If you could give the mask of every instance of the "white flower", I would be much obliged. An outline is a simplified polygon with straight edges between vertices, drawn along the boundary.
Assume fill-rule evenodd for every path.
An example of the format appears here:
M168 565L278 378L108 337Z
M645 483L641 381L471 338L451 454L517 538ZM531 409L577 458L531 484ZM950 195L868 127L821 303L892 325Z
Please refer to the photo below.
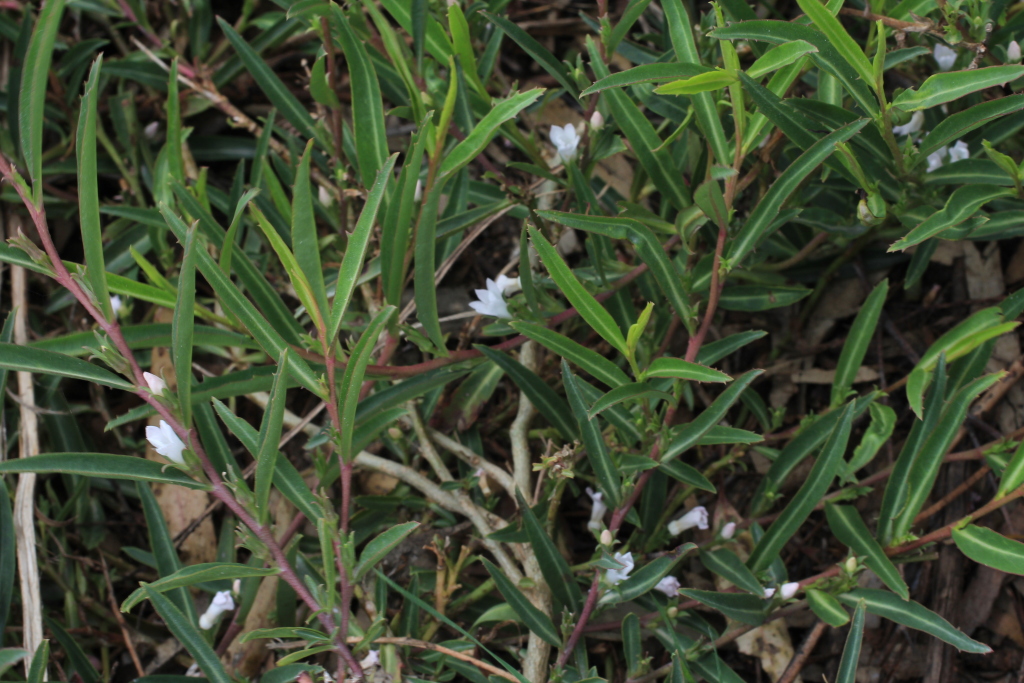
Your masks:
M370 650L366 656L359 662L361 668L364 669L379 665L380 661L379 650Z
M903 135L910 135L919 132L922 128L924 121L924 115L921 110L914 112L909 122L903 125L898 126L894 126L892 130L894 135L902 136Z
M110 296L110 306L115 317L118 317L119 313L123 306L121 298L117 295Z
M623 569L608 569L606 572L606 579L610 584L615 585L628 578L629 574L634 569L634 563L631 551L630 553L614 553L614 560L623 565Z
M505 282L501 281L504 276L499 276L500 285L490 278L486 280L486 289L478 289L474 291L479 301L470 302L469 306L479 314L508 319L512 318L503 295Z
M702 506L697 506L690 510L683 516L671 522L667 525L667 529L672 536L676 536L689 529L695 527L704 530L708 529L708 511Z
M673 576L665 576L655 587L656 590L660 591L669 597L675 597L679 592L681 585L678 579Z
M1021 47L1017 41L1013 40L1009 44L1007 48L1007 60L1012 63L1018 63L1021 61L1022 57Z
M602 527L602 519L607 511L607 507L603 500L603 494L600 492L594 492L590 487L586 487L586 492L591 499L593 504L591 512L591 518L587 525L589 529L596 531L600 531Z
M797 582L789 582L782 585L780 589L780 595L783 600L787 600L791 599L796 595L800 588L800 584Z
M970 156L969 147L964 141L960 140L953 145L949 147L949 162L952 163L962 160L967 160Z
M163 379L149 372L144 372L143 375L146 382L151 393L155 396L161 395L166 388L166 384Z
M955 64L958 54L955 50L941 43L936 43L933 50L933 56L941 72L949 71Z
M773 588L767 588L765 589L764 590L764 597L768 599L771 599L774 595L777 589Z
M147 426L146 431L146 437L157 453L178 464L184 464L183 452L186 447L170 425L161 419L159 427Z
M149 140L155 140L159 131L159 121L154 121L144 126L144 136Z
M726 540L730 539L734 536L737 524L734 522L730 522L723 526L720 533L722 538Z
M559 157L564 161L569 161L575 158L578 145L580 141L580 137L571 123L563 127L553 126L550 131L550 141L556 147Z
M941 167L945 159L949 155L949 150L945 147L941 147L927 157L928 166L926 170L929 173Z
M332 195L324 186L320 185L318 188L318 200L324 207L328 207L332 206L334 199Z
M506 297L513 294L521 289L521 282L519 277L511 278L503 274L499 274L496 281L496 284Z
M600 111L595 110L591 117L590 122L591 127L595 130L598 130L602 128L604 124L604 118Z
M221 591L216 594L207 610L199 619L199 626L204 630L208 630L214 627L216 621L221 614L227 611L234 610L235 606L234 602L229 591Z

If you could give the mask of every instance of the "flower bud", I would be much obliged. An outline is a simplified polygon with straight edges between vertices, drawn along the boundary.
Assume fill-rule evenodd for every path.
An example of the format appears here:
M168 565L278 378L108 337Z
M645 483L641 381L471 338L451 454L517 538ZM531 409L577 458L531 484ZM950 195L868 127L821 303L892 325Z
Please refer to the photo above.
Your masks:
M608 528L601 531L600 537L600 541L601 545L607 546L611 546L613 542L613 537L611 532Z
M600 111L595 110L590 119L590 124L593 130L599 130L603 127L604 123L604 118ZM1018 48L1018 59L1019 57L1019 46Z
M734 522L729 522L723 526L720 533L722 538L726 540L730 539L734 536L737 524Z
M797 582L790 582L782 585L780 589L780 594L783 600L788 600L793 598L798 592L800 588L800 584Z
M1022 54L1020 45L1015 39L1009 43L1007 50L1007 61L1013 63L1020 63L1022 58Z
M845 569L847 573L853 574L857 569L858 564L855 556L850 556L845 562Z
M146 382L151 393L155 396L161 395L166 388L166 384L163 379L149 372L144 372L143 375Z

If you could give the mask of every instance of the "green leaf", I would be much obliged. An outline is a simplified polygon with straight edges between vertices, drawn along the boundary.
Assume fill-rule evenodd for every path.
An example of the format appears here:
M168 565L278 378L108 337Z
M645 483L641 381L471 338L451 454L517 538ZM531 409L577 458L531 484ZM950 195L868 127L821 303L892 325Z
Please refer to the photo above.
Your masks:
M84 380L106 386L130 391L134 389L133 384L105 369L81 359L36 348L4 343L0 343L0 368L15 371L24 371L36 374L45 374Z
M854 613L853 620L837 673L836 683L856 683L857 679L856 674L860 658L866 610L866 602L862 600L857 602Z
M417 522L405 522L391 527L378 535L366 544L353 571L353 580L359 581L381 561L392 550L421 525Z
M841 627L850 621L850 617L839 601L830 594L820 590L808 587L804 590L808 605L818 618L836 628Z
M586 451L587 459L597 478L597 482L605 497L606 504L611 508L616 508L620 502L620 483L621 476L610 455L598 420L589 418L588 413L590 408L586 403L577 386L575 377L570 370L567 362L562 360L562 374L567 396L574 415L579 426L582 441Z
M209 486L192 479L176 468L133 456L93 453L48 453L35 456L0 462L0 473L23 472L75 474L90 477L144 481L175 484L195 489L209 490Z
M1007 115L1024 109L1024 94L1017 94L978 104L943 118L920 144L918 154L911 163L911 168L927 159L927 156L941 147L961 138L970 131Z
M762 374L763 370L756 369L746 372L729 385L698 417L680 429L666 447L660 460L663 464L673 459L698 443L707 432L724 419L726 414L742 393L756 378Z
M804 12L821 31L829 42L868 86L873 88L875 84L874 70L871 63L857 43L844 28L836 17L817 0L797 0L800 7Z
M49 658L49 653L50 649L49 640L44 639L37 648L27 673L27 679L26 683L43 683L46 679L46 668Z
M6 648L0 648L0 675L6 673L9 669L28 656L27 651L17 648L10 647ZM12 571L11 575L12 581L15 576L16 572Z
M973 184L957 188L947 201L943 209L938 210L903 237L891 245L888 252L901 251L922 242L962 223L975 215L983 205L993 200L1014 194L1011 189L991 185Z
M1024 543L1012 540L988 528L971 524L961 529L953 529L952 534L953 540L962 553L972 560L1006 573L1024 575Z
M542 573L556 601L562 606L576 612L583 606L582 593L566 561L545 531L535 514L526 502L521 492L517 491L517 499L525 530Z
M742 593L728 593L691 589L682 589L680 593L720 612L729 618L742 623L756 626L764 623L767 602L753 595Z
M844 471L840 476L843 484L854 481L856 472L871 462L881 448L892 435L897 419L896 411L885 405L877 403L870 403L869 408L871 416L871 422L861 439Z
M596 401L588 412L588 418L592 420L596 416L615 405L628 401L634 401L651 398L665 400L674 404L676 399L669 393L655 389L648 383L632 383L614 389L606 394Z
M1018 446L1012 457L1002 473L996 498L1001 498L1006 495L1015 490L1024 483L1024 440Z
M737 333L716 341L703 344L695 360L699 364L708 366L728 356L750 343L766 336L768 332L761 330L751 330Z
M384 306L371 321L350 354L341 382L339 402L340 432L339 455L343 463L351 463L356 455L352 451L352 446L356 414L359 401L359 396L365 374L366 367L369 363L373 349L381 333L397 309L393 306Z
M990 647L970 638L952 626L949 622L917 602L902 599L888 591L860 588L839 596L840 601L850 606L856 606L859 601L864 601L867 611L902 625L925 632L955 647L961 651L982 654L986 654L992 651Z
M737 74L724 70L717 70L700 74L684 79L670 82L655 88L653 93L661 95L684 95L688 96L720 90L738 82Z
M717 493L716 488L700 471L678 459L667 461L663 461L659 464L659 468L666 474L679 481L698 489L708 491L712 493Z
M304 153L299 162L293 189L292 220L292 248L300 271L305 274L311 288L318 309L326 316L328 309L326 291L320 257L320 249L313 203L313 196L310 175L310 169L313 144L312 139L307 145Z
M644 373L645 377L662 378L671 378L701 382L723 383L731 381L731 377L722 372L677 358L659 357L653 361Z
M554 647L562 647L562 641L557 630L549 617L543 612L532 604L529 600L504 574L501 570L484 557L482 562L494 581L496 586L501 594L530 631Z
M557 60L546 48L516 24L504 17L482 9L479 13L486 17L488 21L500 29L515 42L539 65L550 75L572 96L578 98L580 94L575 84L572 80L565 65Z
M872 535L855 507L826 503L826 514L830 529L839 541L850 548L857 555L867 557L865 563L882 581L888 587L904 599L909 599L909 590L898 570Z
M281 262L292 284L297 297L310 316L318 330L323 330L325 326L323 312L315 298L313 289L305 272L301 269L295 256L275 227L261 210L254 205L250 205L250 212Z
M601 92L608 89L629 86L644 83L683 79L710 72L710 68L695 64L654 62L650 64L644 64L601 78L583 91L580 97Z
M141 500L146 522L151 551L155 560L156 568L161 576L170 576L181 569L182 565L162 511L149 485L144 482L137 482L136 489ZM198 618L191 596L186 589L172 589L169 598L186 616L192 623L196 623Z
M388 303L398 306L402 305L401 296L405 287L406 261L411 235L411 226L415 216L415 210L419 204L415 199L415 193L420 174L427 137L424 125L412 137L401 172L393 193L393 197L381 222L381 272L382 286L385 299Z
M98 306L108 320L114 320L105 274L106 270L104 262L102 228L100 223L96 142L98 82L102 60L101 55L93 65L82 98L76 140L76 155L78 175L79 214L86 265L86 278Z
M627 674L629 678L634 678L643 659L643 638L641 632L639 618L635 612L629 612L622 621L622 634L624 663L627 667Z
M172 320L172 360L177 379L177 389L183 424L188 428L191 424L192 355L193 356L195 320L194 312L195 298L195 268L197 245L196 225L193 225L188 231L183 245L184 255L179 273L176 303Z
M893 106L907 112L930 108L960 99L971 93L991 87L1008 83L1024 75L1024 66L1016 65L1007 65L968 70L934 74L915 90L911 89L903 92L893 102Z
M712 178L702 183L694 194L694 202L715 225L721 228L727 228L729 221L729 213L726 207L724 197L719 182Z
M765 592L759 581L750 570L734 552L727 548L720 548L716 550L702 550L700 555L702 564L710 571L725 579L734 585L761 598L765 598Z
M816 47L803 40L796 40L791 42L781 44L771 48L746 69L746 74L753 79L758 79L772 72L789 65L805 55L819 51Z
M484 100L490 100L490 95L479 77L474 48L471 41L469 25L460 5L454 3L449 5L447 14L449 30L452 38L452 46L459 60L466 78Z
M844 126L823 137L809 148L787 167L759 202L730 246L728 256L734 268L767 236L770 229L783 205L814 169L833 153L836 144L847 141L867 125L869 119L860 119Z
M166 110L167 120L167 135L164 147L168 174L176 181L183 184L186 180L184 167L181 107L179 98L178 79L178 59L174 58L168 76L168 86ZM159 189L158 196L165 201L169 201L168 187L164 186Z
M388 158L377 175L352 234L348 237L348 245L342 260L338 275L331 313L331 322L327 337L332 340L337 336L345 312L364 266L364 262L376 218L397 158L396 154Z
M317 134L313 120L307 110L247 41L234 30L230 24L220 17L216 19L222 31L247 69L261 89L277 110L306 138L316 138ZM353 63L352 59L347 59L349 66Z
M33 192L33 201L38 208L43 206L42 170L43 160L43 133L45 122L45 102L48 89L48 79L55 41L65 6L65 0L51 0L43 4L34 28L21 71L20 91L18 97L19 136L22 154L25 160ZM23 21L31 20L27 13Z
M436 223L445 180L441 179L426 193L425 200L421 208L415 235L413 286L418 319L424 330L440 355L447 355L444 337L440 324L437 303L437 287L435 270L437 249L436 240Z
M614 363L596 352L542 325L525 321L515 321L510 323L511 327L525 336L536 341L563 358L574 363L598 380L613 388L631 383L628 376Z
M544 91L542 87L513 95L497 103L477 124L465 139L460 142L442 160L438 170L439 177L448 177L476 158L492 140L501 126L518 115L521 111L535 102Z
M175 572L156 581L144 585L153 591L164 593L173 589L187 587L207 582L269 576L279 573L279 569L275 567L265 568L233 563L214 562L198 564L180 568ZM145 588L138 588L122 602L120 610L127 613L146 598Z
M196 625L186 618L176 606L161 593L144 584L143 589L155 609L174 636L193 657L200 670L206 677L210 683L231 683L231 679L226 673L217 655L205 639L199 632Z
M369 188L379 181L379 172L385 165L388 156L387 137L382 97L377 75L365 47L350 25L348 18L338 5L332 3L331 7L339 43L345 55L346 68L351 80L353 131L359 173L364 187Z
M840 419L831 433L815 463L803 484L777 519L773 522L750 555L748 566L755 572L763 571L774 561L783 547L796 532L826 493L840 466L850 434L854 408L851 403L842 412Z
M871 292L860 309L849 332L838 361L831 396L831 407L835 408L845 401L870 344L873 340L876 327L884 305L888 291L888 279L883 279ZM808 0L814 3L818 0Z
M576 422L569 407L563 399L537 375L509 356L484 345L474 345L474 347L504 370L537 409L559 432L568 443L580 437Z
M626 602L637 599L654 589L657 584L676 567L686 554L698 547L692 543L685 543L672 551L653 560L644 566L635 571L627 578L604 594L598 602L601 606Z
M266 525L269 519L270 509L269 501L279 450L278 445L281 438L286 398L287 382L289 375L289 359L292 353L289 349L284 351L279 360L268 404L263 414L256 449L256 466L253 489L254 497L254 505L260 524Z
M650 0L630 0L611 33L605 45L606 52L610 54L614 53L619 45L639 18L646 10L650 4Z
M558 287L583 318L597 333L622 354L626 354L626 344L620 329L606 309L586 290L553 246L534 227L529 226L531 241Z

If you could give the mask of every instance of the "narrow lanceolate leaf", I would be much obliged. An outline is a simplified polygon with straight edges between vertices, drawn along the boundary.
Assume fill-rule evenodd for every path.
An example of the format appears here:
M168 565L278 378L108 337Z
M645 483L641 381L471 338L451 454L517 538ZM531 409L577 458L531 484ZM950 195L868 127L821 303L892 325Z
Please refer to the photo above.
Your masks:
M201 673L212 683L231 683L231 679L225 671L216 653L198 630L197 625L190 622L175 605L162 594L147 585L143 585L146 596L176 639L180 642L194 659Z
M562 365L563 381L572 411L579 426L583 444L587 454L587 459L596 476L599 487L605 497L606 504L611 508L617 507L620 501L620 484L621 476L610 455L598 420L589 418L588 414L590 407L585 401L577 386L576 379L564 359Z
M382 331L391 317L397 309L393 306L386 306L376 315L364 331L349 357L339 388L339 413L341 429L339 452L343 463L351 463L355 456L352 450L356 411L359 403L359 394L365 374L366 367L369 363L373 349Z
M680 593L720 612L726 616L739 622L756 626L764 622L767 603L762 599L754 595L743 593L730 593L691 589L683 589Z
M362 42L352 29L346 16L337 5L332 4L332 12L339 42L345 55L346 67L351 79L352 107L356 153L359 171L363 185L368 188L373 185L388 156L387 139L382 98L378 78L371 60Z
M466 138L457 144L453 150L442 160L438 172L441 177L450 176L474 159L490 143L501 126L518 115L521 111L535 102L543 94L544 88L539 88L513 95L497 103L477 124Z
M850 606L855 606L862 600L866 606L867 611L897 623L929 634L955 647L960 651L983 654L993 651L989 646L971 639L940 616L917 602L903 599L885 590L860 588L839 596L840 601Z
M361 554L353 572L353 579L358 581L370 571L400 543L421 525L417 522L406 522L389 528L368 542Z
M439 179L426 195L417 223L414 250L414 270L413 275L414 295L417 311L417 318L440 355L447 355L444 337L440 325L437 301L437 288L435 280L436 250L436 226L442 192L446 184L445 179Z
M990 529L972 524L962 529L954 529L952 534L955 544L969 559L1006 573L1024 575L1024 543L1010 539Z
M470 35L469 25L459 3L453 3L448 6L448 19L449 31L452 37L452 45L460 61L466 79L486 102L490 100L490 96L478 75L476 58Z
M672 571L684 556L697 547L694 543L686 543L670 552L657 558L635 571L626 579L605 593L598 602L599 606L622 603L634 600L649 592L667 575Z
M659 399L674 403L675 399L672 395L666 392L654 389L649 383L632 383L614 389L606 394L596 401L588 412L588 418L592 419L609 408L624 402L638 401L642 399Z
M727 548L720 548L716 550L702 550L700 555L701 561L708 570L721 577L738 587L761 598L765 597L765 592L760 583L750 570L734 552Z
M654 89L655 94L662 95L683 95L690 96L702 93L707 93L725 88L736 83L739 79L735 73L724 70L717 70L700 74L684 79L667 83Z
M28 170L29 179L32 184L34 204L41 207L43 194L42 181L42 142L45 119L44 107L48 85L48 77L57 33L63 14L66 0L49 0L43 4L34 28L22 69L18 102L19 134L22 151Z
M179 274L178 289L172 324L172 359L177 381L178 398L181 407L183 424L188 428L191 423L192 356L193 352L195 316L194 317L196 254L198 238L196 233L197 229L194 224L188 231L184 244L184 256Z
M907 112L930 108L959 99L971 93L1015 80L1024 74L1024 65L1005 65L962 71L939 73L929 77L919 88L904 91L893 102L893 106Z
M835 597L818 589L805 588L805 596L811 609L818 618L834 627L841 627L850 621L850 616Z
M922 242L962 223L975 215L982 206L990 201L1013 194L1013 189L991 185L973 184L958 188L948 199L944 208L937 211L902 238L891 245L888 251L901 251Z
M563 358L572 362L594 377L610 387L624 386L630 383L628 376L614 363L596 352L555 331L538 324L524 321L515 321L510 323L511 327L525 336L536 341Z
M105 272L102 229L100 221L98 190L96 139L98 94L97 87L102 60L102 55L95 62L90 72L81 103L76 144L78 174L79 214L86 265L86 279L100 309L108 320L113 319Z
M0 479L0 631L5 628L8 620L17 570L16 563L16 553L15 532L11 502L9 491L5 482ZM4 667L0 663L0 671Z
M924 161L932 152L961 138L968 132L999 118L1024 109L1024 94L1017 94L974 105L967 109L943 118L920 144L918 156L914 160L915 165Z
M809 148L782 173L758 204L730 246L729 257L736 266L767 236L768 231L785 202L795 192L806 177L820 164L833 153L836 144L847 141L868 123L869 119L860 119L844 126L823 137Z
M530 631L554 647L562 647L562 642L558 632L549 616L533 605L525 595L506 577L502 571L488 560L484 558L482 562L494 581L496 586L501 594Z
M872 64L860 47L845 29L836 17L818 0L797 0L800 7L812 21L839 53L869 87L874 87L875 82Z
M523 519L523 524L543 575L555 599L561 606L575 612L581 608L583 603L582 593L566 561L544 529L536 515L526 502L521 491L517 491L517 500Z
M866 611L866 602L862 600L857 602L852 623L837 673L836 683L856 683L857 679L856 675L858 666L863 638L863 634Z
M81 359L41 349L0 342L0 368L15 371L25 371L37 374L47 374L76 379L80 379L110 387L130 391L134 388L133 384L105 369Z
M830 528L840 542L849 547L857 556L866 556L866 564L890 589L905 599L909 599L909 590L898 570L872 535L855 507L826 503L826 514Z
M481 9L481 14L485 16L487 20L502 30L510 38L520 46L525 52L563 87L573 97L579 97L578 89L569 75L567 67L534 38L516 24L504 17Z
M712 71L709 67L685 63L669 63L657 62L649 64L644 64L601 78L582 92L581 96L593 94L612 88L622 87L644 83L678 80L687 78Z
M183 142L181 108L179 97L178 76L178 59L174 58L168 77L168 94L166 107L167 121L167 133L165 145L168 173L173 179L182 184L186 182L182 144ZM168 188L164 187L159 191L168 199Z
M315 300L322 315L326 315L328 310L324 280L320 257L320 250L313 203L313 195L310 171L313 141L310 140L297 168L293 191L292 218L292 248L300 270L305 274L311 288Z
M787 506L757 544L748 561L748 566L755 572L764 570L776 558L787 541L793 536L825 494L842 464L844 452L850 435L854 407L851 403L843 411L838 423L831 433L806 480Z
M644 374L650 378L671 378L702 382L722 383L729 382L732 378L724 373L711 368L677 358L661 357L653 361Z
M571 442L579 437L579 430L570 408L562 398L536 374L509 356L484 345L474 345L474 347L504 370L544 417L555 427L567 442Z
M183 567L161 509L148 483L139 481L136 486L144 513L150 546L158 573L162 576L171 576ZM168 597L193 624L198 620L194 602L186 589L178 588L169 590Z
M207 485L192 479L179 470L156 462L133 456L93 453L48 453L31 457L0 462L0 473L19 472L53 473L76 474L90 477L154 482L175 484L196 489L209 489Z
M277 459L282 430L289 370L290 351L286 350L280 357L272 388L268 405L261 422L256 457L256 469L254 479L255 508L261 524L265 524L269 518L270 509L269 500Z
M758 376L762 374L763 370L755 369L743 374L734 381L695 419L681 428L665 449L661 459L663 463L668 462L698 443L703 436L723 419L730 408L739 398L742 393Z
M421 126L419 131L412 137L399 178L386 212L381 222L380 250L381 254L381 279L385 302L398 306L402 305L401 298L405 285L406 259L411 237L411 227L416 214L415 210L419 203L415 198L427 138L425 126Z
M556 250L535 227L529 226L531 241L538 252L544 264L561 291L589 325L603 338L623 355L627 353L625 339L611 315L582 285Z
M362 271L365 257L375 221L397 158L396 154L387 159L374 181L355 227L348 240L348 244L339 270L335 294L332 305L330 326L328 332L328 339L333 341L339 331L342 319Z
M148 584L148 589L163 593L176 588L186 587L210 581L231 580L244 578L270 576L278 573L279 569L275 567L252 567L244 564L215 562L193 565L182 568L170 575ZM120 606L120 610L126 613L146 598L145 590L141 588L134 591Z
M314 322L318 330L324 330L326 324L323 317L323 312L315 298L313 288L307 275L300 266L295 256L275 227L260 209L252 205L249 210L281 262L294 288L296 295Z
M848 463L844 472L841 476L841 483L845 484L854 481L856 472L870 463L877 454L882 445L886 443L893 433L897 418L896 412L888 406L874 402L869 405L871 421Z
M870 344L874 338L874 334L888 291L888 279L883 279L872 291L862 306L855 319L845 343L838 362L831 397L831 406L836 407L845 401Z
M805 55L817 52L817 48L804 40L798 40L776 46L770 49L745 70L750 78L758 79L768 74L791 64Z
M50 652L49 640L43 640L38 647L34 655L28 670L26 683L43 683L46 679L46 669L49 658L49 650Z
M1024 484L1024 441L1022 441L1016 450L1002 473L996 498L1000 498L1015 490L1022 484Z

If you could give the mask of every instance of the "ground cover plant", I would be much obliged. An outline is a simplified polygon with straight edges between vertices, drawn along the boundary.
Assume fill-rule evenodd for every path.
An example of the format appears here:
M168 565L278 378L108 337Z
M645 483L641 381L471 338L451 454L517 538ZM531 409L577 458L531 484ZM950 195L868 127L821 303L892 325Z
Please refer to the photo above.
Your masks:
M109 682L407 680L612 681L977 680L1016 676L1024 656L1020 619L1024 487L1024 361L1016 331L1024 296L1024 166L1020 4L969 0L528 2L524 0L213 3L0 0L0 308L0 680Z

